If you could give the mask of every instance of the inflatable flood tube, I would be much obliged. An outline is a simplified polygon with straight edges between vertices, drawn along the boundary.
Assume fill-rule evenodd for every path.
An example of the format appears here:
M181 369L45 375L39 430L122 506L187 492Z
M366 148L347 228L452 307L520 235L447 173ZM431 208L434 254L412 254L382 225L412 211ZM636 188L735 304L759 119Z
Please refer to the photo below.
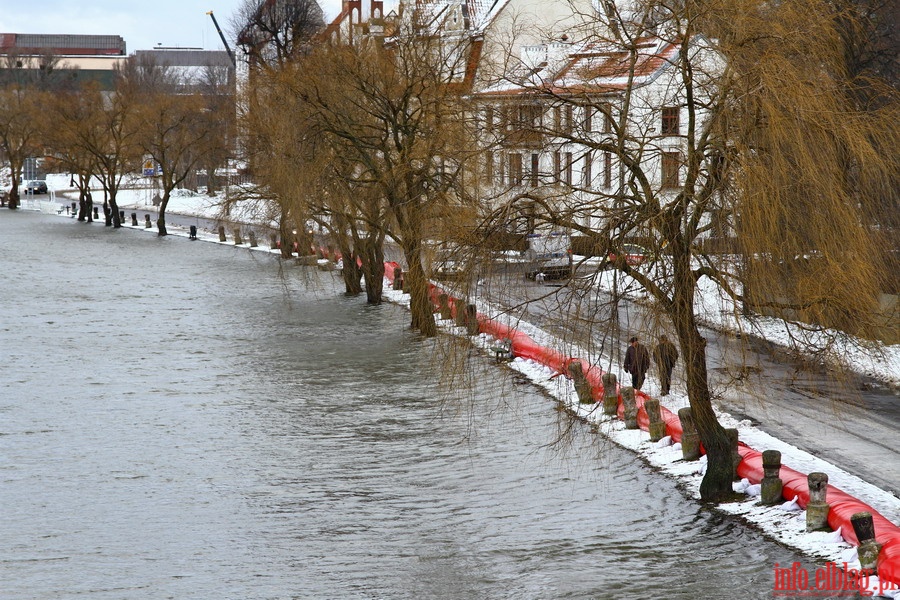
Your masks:
M900 586L900 528L866 504L830 484L827 493L827 500L830 507L828 522L834 531L840 527L844 539L854 545L859 546L851 521L852 514L867 512L872 515L876 534L876 541L882 545L878 563L878 578ZM479 313L479 331L490 335L500 340L509 339L514 356L534 361L568 377L568 364L574 360L581 361L586 376L591 384L595 398L603 398L602 370L581 359L576 359L540 345L527 335L510 326L502 324ZM789 501L796 496L801 507L805 508L809 500L807 475L782 465L780 475L783 482L783 497ZM752 483L758 483L763 479L762 453L741 443L738 448L743 459L738 467L738 476L746 478ZM673 442L681 441L682 431L678 416L661 405L661 415L666 424L666 434L672 437ZM649 396L637 390L635 397L638 408L638 424L645 431L650 423L643 403ZM439 295L445 292L432 284L428 291L434 305L439 306ZM393 282L393 267L400 266L392 261L385 264L385 276ZM451 295L449 301L454 312L465 303ZM622 420L624 410L619 397L618 416Z

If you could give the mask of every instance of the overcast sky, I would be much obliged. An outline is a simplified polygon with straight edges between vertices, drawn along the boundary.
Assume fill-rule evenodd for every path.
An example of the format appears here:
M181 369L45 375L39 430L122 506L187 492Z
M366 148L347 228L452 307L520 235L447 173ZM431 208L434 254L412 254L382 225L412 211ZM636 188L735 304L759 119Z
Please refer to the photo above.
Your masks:
M206 49L223 49L222 44L210 17L206 13L211 10L231 43L232 17L245 0L0 0L0 33L106 34L123 36L129 54L140 49L151 49L157 45L181 47L198 47ZM341 0L319 0L328 21L340 11Z

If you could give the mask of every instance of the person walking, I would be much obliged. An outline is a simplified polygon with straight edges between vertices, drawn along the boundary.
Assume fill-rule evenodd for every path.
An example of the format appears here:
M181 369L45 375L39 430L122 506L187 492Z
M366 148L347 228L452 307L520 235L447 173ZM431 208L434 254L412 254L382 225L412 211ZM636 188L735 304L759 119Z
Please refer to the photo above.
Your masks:
M650 358L649 353L646 347L640 344L637 337L631 337L629 346L626 351L624 363L623 367L626 372L631 374L632 382L632 387L636 390L640 390L643 384L646 373L650 365Z
M660 340L654 351L654 360L659 371L661 390L661 395L665 396L669 394L671 383L671 374L679 355L675 345L668 339L666 335L661 335Z

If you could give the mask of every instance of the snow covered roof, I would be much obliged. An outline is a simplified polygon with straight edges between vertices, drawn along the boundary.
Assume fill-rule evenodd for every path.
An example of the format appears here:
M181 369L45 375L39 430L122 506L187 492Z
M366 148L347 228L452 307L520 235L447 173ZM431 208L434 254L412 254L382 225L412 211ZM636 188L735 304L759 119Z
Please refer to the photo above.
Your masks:
M654 80L676 57L680 47L679 43L657 38L644 38L637 41L637 53L633 55L621 47L607 43L591 43L581 46L577 46L563 42L524 47L520 63L504 83L493 86L481 93L488 94L515 94L539 90L565 94L616 92L630 86L642 86Z

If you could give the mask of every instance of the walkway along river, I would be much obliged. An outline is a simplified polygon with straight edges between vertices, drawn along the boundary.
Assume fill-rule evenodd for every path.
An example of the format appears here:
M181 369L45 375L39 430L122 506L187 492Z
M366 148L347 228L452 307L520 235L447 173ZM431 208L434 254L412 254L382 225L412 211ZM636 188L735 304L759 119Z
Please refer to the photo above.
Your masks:
M0 539L0 596L5 600L64 598L114 599L449 598L771 598L774 565L798 562L811 571L819 565L769 541L736 520L698 506L665 477L578 425L559 446L560 421L552 402L488 358L473 354L468 358L476 388L441 394L430 342L408 332L406 311L394 305L366 306L362 298L344 298L331 275L237 249L24 212L1 211L0 216L0 286L4 307L0 321Z

